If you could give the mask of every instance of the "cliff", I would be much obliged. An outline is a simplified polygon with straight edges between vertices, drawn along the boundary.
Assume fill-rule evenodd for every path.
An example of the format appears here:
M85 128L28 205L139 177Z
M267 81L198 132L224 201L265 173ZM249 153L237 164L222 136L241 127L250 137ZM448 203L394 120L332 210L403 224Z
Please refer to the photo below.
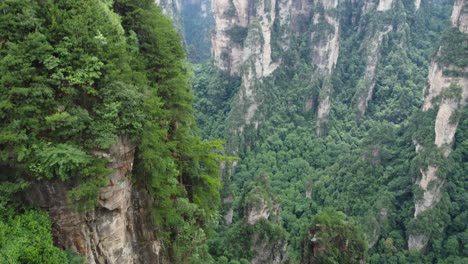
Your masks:
M318 1L315 7L323 6L323 12L317 12L314 14L312 24L315 29L311 33L311 50L312 64L316 66L315 78L321 79L323 82L319 96L319 102L317 112L317 127L316 132L318 136L325 134L324 123L327 122L331 107L331 99L332 85L330 80L337 62L339 54L339 39L340 31L339 18L336 14L338 5L338 0L334 1ZM323 29L327 27L327 31Z
M364 115L374 93L376 71L380 60L381 45L385 37L390 31L395 30L387 18L382 24L377 18L393 11L394 2L390 0L345 3L337 0L329 1L275 1L269 0L257 2L251 1L235 1L223 0L213 2L214 28L212 36L212 48L214 63L219 69L233 76L240 76L242 81L231 114L230 120L236 120L230 133L232 139L244 133L244 126L250 126L257 130L265 116L262 106L264 98L261 94L268 93L268 84L263 84L267 79L274 83L277 77L276 70L284 70L288 68L284 63L289 59L282 56L292 50L298 51L308 44L307 51L302 51L308 57L303 57L311 67L309 74L311 86L318 86L317 91L310 90L309 95L305 95L303 101L305 112L313 111L316 117L316 135L321 136L327 135L327 125L332 107L333 87L332 78L341 53L340 49L341 21L350 19L342 16L344 9L353 9L353 16L350 21L364 37L359 45L365 65L361 83L354 96L357 110L360 117ZM369 22L366 16L376 18Z
M280 213L280 207L274 195L271 191L269 177L265 175L260 175L255 177L247 184L245 192L242 198L242 220L238 222L235 226L231 226L233 232L240 233L244 236L237 238L249 242L245 247L246 252L252 252L248 258L252 264L265 264L270 263L275 264L288 263L288 255L287 250L288 244L283 227L281 226ZM233 240L229 243L235 243Z
M81 213L67 202L67 192L73 187L68 183L59 182L41 183L34 186L29 197L31 203L39 206L48 210L53 222L53 233L57 246L71 250L85 257L87 263L162 263L164 250L162 242L157 238L150 218L151 198L143 186L133 184L130 178L134 160L135 145L129 142L126 138L122 138L106 152L94 152L96 156L106 157L109 161L108 167L114 171L109 177L109 183L99 191L98 198L99 206L91 212Z
M443 40L437 54L430 65L428 80L428 85L425 96L422 111L426 112L434 108L437 110L434 128L435 138L433 143L435 147L432 151L437 151L441 153L444 160L452 153L452 147L459 122L457 115L466 104L468 96L468 68L455 62L448 62L443 58L447 56L448 51L446 46L451 44ZM415 200L415 206L414 217L417 223L422 214L429 209L436 207L441 200L442 194L446 181L439 174L439 170L438 161L431 161L434 163L420 169L421 175L415 183L422 191L422 197ZM454 4L451 18L452 24L452 30L458 31L462 35L468 33L468 12L463 7L463 0L457 0ZM430 239L430 234L417 232L409 235L408 245L409 249L423 250L426 247ZM448 40L452 42L456 40ZM419 147L420 151L424 151Z

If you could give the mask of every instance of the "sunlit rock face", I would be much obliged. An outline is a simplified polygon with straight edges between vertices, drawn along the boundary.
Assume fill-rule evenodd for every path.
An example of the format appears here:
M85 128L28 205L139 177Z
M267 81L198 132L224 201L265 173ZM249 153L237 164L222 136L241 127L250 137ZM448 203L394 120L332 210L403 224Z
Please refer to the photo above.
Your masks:
M257 77L262 77L267 76L273 72L278 65L272 61L271 52L271 30L276 17L276 1L272 0L253 1L253 0L216 0L212 3L215 22L215 26L212 38L213 55L216 66L223 70L227 71L233 75L237 75L241 73L241 68L246 59L250 58L253 50L256 54ZM255 21L260 29L259 34L262 40L261 43L255 42L245 42L247 34L250 24Z
M109 168L114 170L109 177L109 183L99 191L98 200L99 205L93 212L79 213L67 201L67 192L71 187L62 182L44 183L33 187L30 198L32 203L48 209L53 222L53 234L57 245L71 250L85 257L88 263L159 263L162 258L162 245L153 231L149 213L151 199L145 189L140 186L134 186L129 179L129 175L132 170L134 159L135 145L126 138L122 138L107 151L95 151L91 154L109 159Z

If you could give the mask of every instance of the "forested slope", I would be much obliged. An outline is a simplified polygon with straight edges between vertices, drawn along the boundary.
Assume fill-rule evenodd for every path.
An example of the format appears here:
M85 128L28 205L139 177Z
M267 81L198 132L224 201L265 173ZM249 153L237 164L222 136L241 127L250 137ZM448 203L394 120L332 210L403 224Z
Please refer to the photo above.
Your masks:
M222 263L235 263L245 261L260 263L354 263L364 260L370 263L462 263L467 261L466 192L466 118L465 95L468 90L466 82L466 2L460 1L266 1L253 3L249 1L232 2L214 1L215 31L213 37L214 65L195 65L196 110L206 138L225 135L228 153L239 155L240 161L224 170L223 202L225 225L219 228L219 236L211 242L211 252ZM355 247L346 252L347 244L355 240ZM439 79L434 78L434 64L438 67ZM319 241L323 234L326 243L309 241ZM430 166L439 168L437 174L433 172ZM359 245L364 237L366 246ZM432 101L432 107L425 106Z
M169 19L162 15L153 1L62 0L56 1L36 1L6 0L0 2L0 170L0 263L11 263L88 263L183 263L203 255L203 246L219 203L219 167L221 143L217 141L203 142L198 135L193 112L190 73L180 39Z

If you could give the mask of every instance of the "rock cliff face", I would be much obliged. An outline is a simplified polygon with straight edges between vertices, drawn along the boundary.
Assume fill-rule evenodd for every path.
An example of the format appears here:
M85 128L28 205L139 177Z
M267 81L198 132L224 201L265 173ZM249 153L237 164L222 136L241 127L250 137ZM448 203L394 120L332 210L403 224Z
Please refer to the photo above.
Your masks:
M279 221L280 206L273 198L269 191L262 190L262 188L255 188L247 194L244 204L244 210L245 224L250 228L254 227L255 233L254 231L250 238L253 252L255 252L253 259L251 261L252 264L277 264L284 263L288 260L287 249L288 243L284 234L278 234L272 237L268 230L270 225L278 225ZM276 226L279 230L280 226ZM268 187L264 188L268 190ZM263 226L259 228L258 226Z
M369 103L372 98L374 92L376 71L381 55L380 56L382 42L385 36L393 29L392 26L374 21L369 25L364 28L360 26L360 30L363 30L367 35L361 43L361 49L365 51L364 56L366 63L364 75L356 90L357 106L358 112L360 116L364 115L367 109ZM391 10L393 2L393 0L380 0L376 8L377 12L375 15L380 16L383 12L387 12ZM371 11L375 8L376 2L372 1L365 1L363 8L364 13ZM374 26L375 30L368 30Z
M360 116L364 115L367 109L368 104L372 97L374 91L376 70L380 55L380 48L383 38L391 29L390 27L386 27L384 31L378 31L365 42L367 52L366 57L366 66L362 84L357 90L358 96L357 106Z
M378 3L377 10L380 11L385 11L391 9L393 2L393 0L379 0L379 5Z
M429 85L426 93L422 111L426 112L434 107L438 107L434 129L435 133L435 139L434 144L437 150L446 158L450 155L459 120L455 117L457 112L465 106L468 96L468 80L466 77L468 73L468 68L460 68L454 65L442 65L436 60L441 54L441 49L430 65L428 80ZM442 195L441 192L444 182L437 174L439 169L437 165L430 165L426 168L420 168L421 176L416 182L423 193L422 198L415 200L415 208L414 217L417 221L419 215L425 211L436 206L440 200ZM463 0L457 0L454 4L452 15L452 26L464 33L468 33L468 13L462 9L463 4ZM421 250L426 246L430 238L425 234L410 234L407 246L411 249ZM460 71L462 77L455 77L444 74L446 69Z
M389 0L343 1L335 0L316 0L312 1L298 0L214 0L212 5L215 22L212 38L212 51L214 62L217 67L233 76L240 76L241 86L234 98L231 116L238 120L229 132L232 138L244 132L248 126L256 130L262 123L263 96L268 93L268 81L275 78L275 72L279 72L286 63L286 59L280 55L295 47L293 41L295 36L306 36L310 60L310 80L319 83L318 95L304 96L304 112L316 111L316 134L320 136L326 134L326 125L330 114L334 89L332 79L339 58L343 56L347 36L342 34L347 28L343 21L351 21L355 30L359 31L357 50L362 59L363 71L358 73L360 80L354 92L353 104L359 116L364 116L374 95L381 57L385 58L382 50L397 33L406 34L404 27L408 26L406 20L399 24L388 19L408 5L397 1ZM426 92L422 111L428 111L434 107L438 110L434 129L435 133L434 145L447 157L450 153L458 123L453 117L465 104L468 96L467 79L462 77L452 77L444 75L445 70L455 66L438 64L435 59L430 66L428 79L429 85ZM438 166L432 165L420 169L420 177L415 182L422 191L421 199L415 201L415 218L425 211L433 207L439 202L444 183L437 175ZM458 28L461 32L468 33L468 16L464 10L465 0L456 0L451 18L453 26ZM413 249L422 249L429 239L422 234L414 234L409 237L409 247ZM260 205L248 218L248 223L254 223L263 218L269 219L268 210ZM457 98L444 96L453 84L461 89L461 96ZM345 6L354 8L351 20L342 16ZM421 0L414 0L414 11L420 10ZM416 143L418 150L422 152L430 147ZM403 49L406 41L403 37L397 41ZM232 217L232 208L227 214L230 224ZM461 70L466 74L467 68Z
M419 10L421 2L421 0L415 0L414 5L415 5L415 9L416 11Z
M284 263L288 260L287 251L287 247L288 243L284 238L272 241L269 240L262 237L262 235L255 233L252 238L253 251L255 252L255 256L251 261L252 264L265 264L270 263L275 264ZM279 213L279 205L273 205L273 208L269 208L268 201L262 200L260 204L252 207L247 210L247 222L249 225L253 225L257 224L260 220L264 219L268 221L269 219L275 221L275 220L269 218L277 218Z
M251 59L252 51L256 51L255 63L258 68L254 71L259 75L256 77L263 77L267 76L273 72L277 65L272 61L271 52L271 30L276 17L276 1L272 0L263 0L258 2L250 0L217 0L213 2L213 8L215 20L215 26L212 38L213 53L215 64L221 69L229 72L233 75L240 75L241 68L245 61ZM251 30L259 32L254 33L260 37L262 42L250 41L245 41L250 24L255 21L255 27Z
M466 6L466 1L462 0L455 0L455 1L451 18L452 22L452 26L457 27L460 31L464 33L468 33L468 14Z
M292 40L296 36L309 35L310 50L311 81L320 83L319 96L304 96L304 111L309 113L312 109L316 111L316 134L320 136L327 133L327 123L332 105L332 97L333 87L331 79L340 54L340 33L341 11L345 2L337 0L321 0L313 1L291 0L264 0L260 1L246 0L213 0L214 28L212 39L212 50L215 65L220 69L236 76L240 76L242 81L233 110L237 118L244 121L235 125L235 129L230 133L236 135L243 132L245 125L252 125L256 128L261 122L262 113L258 113L263 100L259 96L258 86L283 64L281 54L290 49ZM375 21L373 26L376 30L369 32L368 28L360 25L360 16L355 16L353 20L359 30L367 34L360 48L364 53L366 67L362 79L362 87L356 92L356 104L360 116L364 115L374 92L376 70L379 62L382 42L384 38L393 28L389 25L383 25ZM360 6L362 15L373 11L372 15L377 16L381 13L391 11L395 3L391 0L385 0L377 1L370 0L362 2L352 2L353 8Z
M72 250L85 257L88 263L161 263L163 256L162 244L155 235L148 210L151 208L151 199L146 190L141 186L133 185L129 178L133 166L135 146L123 137L108 152L96 152L92 154L110 159L108 167L115 171L109 176L109 183L99 191L98 201L99 205L93 212L85 213L79 213L68 205L66 193L72 187L60 182L48 183L35 186L30 197L30 202L38 205L48 210L53 221L53 233L57 246Z
M318 78L323 80L323 82L319 97L319 103L317 111L317 135L322 135L325 133L324 124L328 119L329 114L331 107L331 99L332 85L330 79L338 59L339 53L339 39L340 31L339 18L337 14L338 0L331 1L322 1L318 1L313 8L318 9L318 6L323 6L324 11L314 13L312 25L317 29L311 32L311 44L312 64L316 66L316 74ZM328 25L329 30L323 30L323 24Z

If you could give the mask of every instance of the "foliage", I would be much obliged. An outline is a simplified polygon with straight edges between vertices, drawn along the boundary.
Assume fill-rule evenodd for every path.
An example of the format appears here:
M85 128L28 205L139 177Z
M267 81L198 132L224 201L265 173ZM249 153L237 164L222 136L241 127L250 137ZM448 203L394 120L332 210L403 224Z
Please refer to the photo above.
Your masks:
M155 231L161 234L170 259L175 263L209 260L205 242L220 202L219 162L230 158L223 156L222 141L204 141L199 137L192 106L193 97L190 85L191 73L186 63L181 41L168 18L162 15L158 7L151 0L119 1L87 0L78 2L69 0L24 2L17 0L8 0L0 2L0 69L3 73L0 79L0 178L2 183L17 182L21 186L37 181L64 181L70 189L67 195L70 205L81 211L90 211L96 207L98 190L109 182L108 159L98 157L97 153L108 152L120 137L129 137L136 145L135 180L147 184L154 199L153 208ZM49 222L40 213L27 211L26 216L39 213L37 225L43 225L44 229L38 229L45 238L44 249L59 255L50 259L51 263L60 258L60 263L66 262L64 253L48 248L51 243ZM2 209L12 222L5 225L10 225L22 216L22 205L16 201L4 202L1 196L0 205L9 204L8 209ZM80 261L69 254L69 261ZM39 256L34 261L43 262Z
M35 211L27 211L14 217L8 216L2 216L0 223L0 262L5 263L54 263L59 264L64 263L68 263L66 253L55 247L53 244L51 232L51 223L46 213Z
M287 231L288 253L291 263L300 263L303 238L317 213L328 206L355 219L353 226L362 231L369 246L369 263L409 263L441 261L448 257L429 248L426 255L407 251L407 241L411 228L410 220L414 218L414 200L417 193L413 190L414 182L420 175L419 169L434 162L441 166L440 177L447 179L450 164L464 164L460 161L444 160L441 151L434 151L434 125L437 107L422 113L423 92L427 84L428 69L432 56L438 48L441 35L448 25L452 6L438 3L422 3L418 12L414 11L414 1L400 1L389 11L366 10L363 3L342 3L338 9L340 22L340 54L335 70L328 81L310 75L315 68L310 59L310 31L328 34L332 30L324 19L314 27L310 26L311 21L296 20L301 31L292 33L286 43L282 37L285 29L277 24L272 29L271 47L279 47L288 42L288 49L275 48L275 56L281 64L271 75L260 80L251 80L258 106L254 120L259 126L246 124L238 103L239 83L228 82L224 76L209 70L209 66L195 66L195 91L197 98L195 106L198 111L198 119L206 138L225 134L228 153L237 153L240 158L238 164L225 170L223 193L226 201L224 214L234 209L233 224L218 227L218 235L210 241L210 253L220 261L252 259L254 254L244 238L251 236L242 224L246 216L243 208L264 196L262 185L254 176L264 173L270 175L270 187L280 205L280 225ZM442 242L454 216L446 214L451 206L442 204L421 226ZM325 81L331 85L331 109L327 124L327 133L320 137L315 135L317 107L321 99L320 91ZM385 34L378 49L378 60L373 81L366 86L363 82L367 63L366 48L373 39L388 27L392 29ZM371 84L375 86L364 117L357 119L355 114L357 107L353 97L360 92L366 93ZM224 245L229 234L236 234L228 250ZM426 149L418 155L415 151L415 143ZM463 184L459 179L452 187L462 189ZM453 205L458 208L464 203L459 200ZM354 229L350 228L349 235L355 235ZM431 219L438 223L431 228ZM312 102L310 110L304 107ZM317 7L316 12L324 12ZM250 195L247 190L255 190Z
M445 31L441 38L441 47L439 53L436 60L442 64L453 65L462 68L466 67L468 64L468 47L468 34L461 32L457 27L453 27L446 31Z
M328 208L316 215L313 220L308 235L304 238L303 247L303 256L302 263L361 263L366 260L367 245L363 234L353 223L349 221L343 213L335 212Z
M138 66L145 71L149 87L144 105L146 116L142 128L141 140L135 165L137 178L151 186L150 191L154 198L153 219L158 232L162 237L169 250L169 258L175 263L186 263L195 255L198 260L210 258L203 247L220 203L219 192L220 187L219 162L228 158L222 155L222 141L204 141L198 136L192 106L192 96L190 84L190 72L184 60L185 56L179 36L173 28L169 19L162 15L152 1L114 1L114 8L122 17L122 25L127 32L135 32L138 42Z
M0 183L0 262L5 263L68 263L65 252L54 246L51 233L51 223L49 218L45 212L31 210L15 213L19 203L18 194L23 190L27 189L28 185L25 181L11 182L3 180L4 175L0 174L0 179L3 179Z
M228 34L231 40L235 43L242 45L247 36L248 30L248 29L249 28L236 25L234 25L234 26L226 30L226 34Z

